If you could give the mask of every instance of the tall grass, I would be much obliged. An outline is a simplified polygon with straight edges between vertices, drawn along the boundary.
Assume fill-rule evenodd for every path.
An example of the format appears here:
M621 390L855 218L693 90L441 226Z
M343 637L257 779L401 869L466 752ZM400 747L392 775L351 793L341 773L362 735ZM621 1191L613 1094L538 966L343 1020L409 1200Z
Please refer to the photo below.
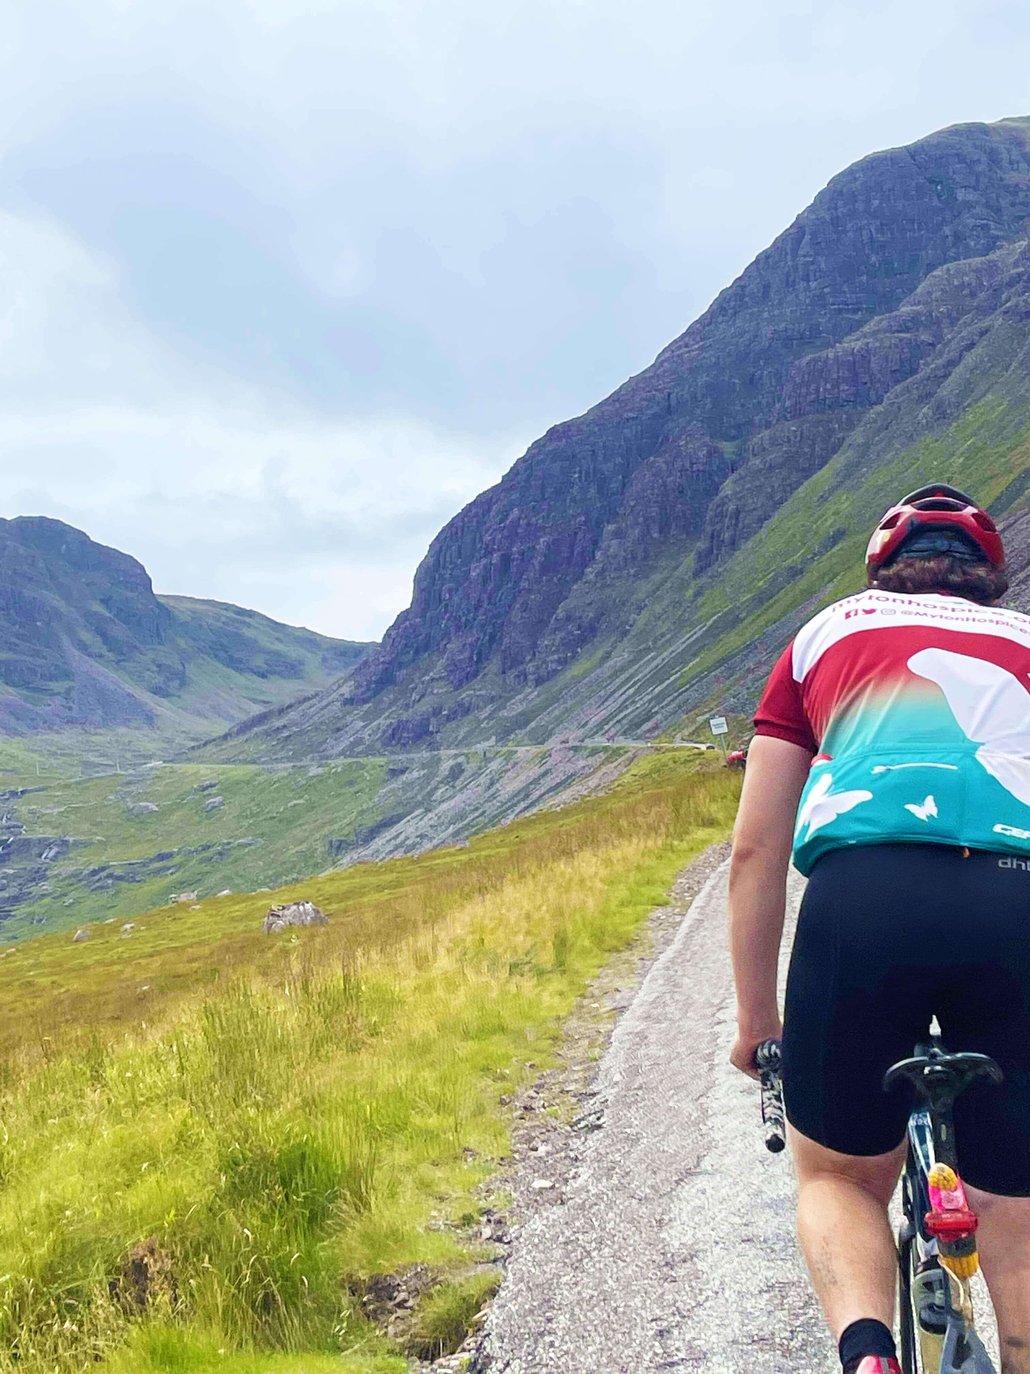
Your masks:
M563 1016L609 953L625 944L685 858L729 825L737 784L725 774L690 774L678 760L655 760L629 777L611 795L491 833L467 850L372 868L368 911L289 941L237 945L218 991L169 997L144 1029L112 1030L105 1000L79 1002L83 1022L52 1038L45 1054L28 1041L5 1065L0 1094L0 1370L61 1374L77 1371L250 1371L402 1370L402 1352L368 1322L360 1298L367 1277L425 1264L441 1280L416 1311L404 1347L416 1353L446 1347L492 1281L466 1228L481 1206L479 1191L509 1146L506 1101L516 1085L548 1060ZM324 881L345 894L361 880L347 872Z

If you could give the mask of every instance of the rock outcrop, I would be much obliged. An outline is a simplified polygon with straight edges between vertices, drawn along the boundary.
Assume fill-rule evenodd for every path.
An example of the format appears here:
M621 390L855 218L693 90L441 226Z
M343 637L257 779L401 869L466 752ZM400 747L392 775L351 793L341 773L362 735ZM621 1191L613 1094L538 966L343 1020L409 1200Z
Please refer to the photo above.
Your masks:
M267 718L252 738L271 754L357 752L516 736L550 738L563 722L578 734L630 724L610 685L563 717L555 701L575 699L581 677L599 682L625 644L656 658L635 676L634 726L652 732L671 724L684 701L678 685L689 665L688 638L708 634L695 609L731 559L811 477L845 452L862 478L926 436L941 433L986 396L1005 370L1022 366L1030 298L1030 119L950 128L908 147L871 155L839 175L655 363L584 415L552 429L492 488L459 513L434 540L415 578L413 601L346 683ZM680 598L666 665L655 604L674 583ZM828 548L847 531L846 518L820 535ZM784 567L773 597L798 573ZM628 664L620 696L634 679Z
M269 910L263 923L263 929L266 934L273 934L290 927L324 926L328 924L328 917L314 904L306 899L294 902L272 906Z

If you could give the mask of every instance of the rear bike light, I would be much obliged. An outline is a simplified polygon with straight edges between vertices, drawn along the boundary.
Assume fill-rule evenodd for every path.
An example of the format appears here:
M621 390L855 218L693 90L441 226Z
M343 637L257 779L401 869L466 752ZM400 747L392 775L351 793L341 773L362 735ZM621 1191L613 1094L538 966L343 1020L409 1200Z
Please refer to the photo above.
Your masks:
M978 1218L968 1205L962 1182L955 1171L946 1164L938 1163L930 1170L927 1178L932 1209L924 1217L924 1226L927 1234L937 1239L940 1258L943 1265L959 1278L969 1278L979 1270L979 1264L975 1234L978 1226Z

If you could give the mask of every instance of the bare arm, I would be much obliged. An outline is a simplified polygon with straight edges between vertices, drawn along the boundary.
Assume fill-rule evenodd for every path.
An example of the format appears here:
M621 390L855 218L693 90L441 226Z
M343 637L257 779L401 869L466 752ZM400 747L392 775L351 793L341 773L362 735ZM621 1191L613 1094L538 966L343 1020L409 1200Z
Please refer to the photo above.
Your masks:
M785 913L785 890L797 804L809 772L810 754L798 745L767 736L756 736L749 749L743 790L734 833L729 880L730 944L737 995L738 1033L730 1061L744 1072L757 1077L753 1062L755 1048L766 1038L778 1038L782 1033L776 990L778 959Z

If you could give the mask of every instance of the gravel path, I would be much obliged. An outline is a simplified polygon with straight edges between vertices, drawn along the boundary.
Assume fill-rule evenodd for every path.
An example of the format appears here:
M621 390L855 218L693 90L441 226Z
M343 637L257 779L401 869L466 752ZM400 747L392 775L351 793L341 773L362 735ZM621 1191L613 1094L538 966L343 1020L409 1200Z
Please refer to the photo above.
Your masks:
M793 1192L789 1164L762 1148L756 1089L726 1063L732 1039L734 1004L724 929L726 867L721 862L687 912L671 907L677 929L618 1022L576 1128L531 1140L516 1176L512 1245L503 1287L489 1314L472 1368L488 1374L644 1374L648 1371L709 1371L713 1374L826 1374L836 1367L833 1346L824 1332L793 1239ZM791 882L791 907L796 910L802 881Z
M512 1216L487 1219L482 1236L507 1250L504 1282L483 1323L458 1354L424 1367L440 1374L648 1374L654 1371L705 1371L709 1374L833 1374L840 1366L808 1283L794 1237L794 1186L786 1156L769 1156L762 1146L757 1088L729 1067L735 1008L725 932L728 844L707 850L678 876L669 905L653 913L645 936L604 970L567 1029L562 1068L546 1072L514 1105L519 1116L512 1173ZM999 1356L988 1295L980 1278L973 1293L982 1335L995 1362ZM803 880L791 871L781 975L784 979ZM610 1013L620 1014L600 1065ZM568 1121L570 1100L579 1114Z

